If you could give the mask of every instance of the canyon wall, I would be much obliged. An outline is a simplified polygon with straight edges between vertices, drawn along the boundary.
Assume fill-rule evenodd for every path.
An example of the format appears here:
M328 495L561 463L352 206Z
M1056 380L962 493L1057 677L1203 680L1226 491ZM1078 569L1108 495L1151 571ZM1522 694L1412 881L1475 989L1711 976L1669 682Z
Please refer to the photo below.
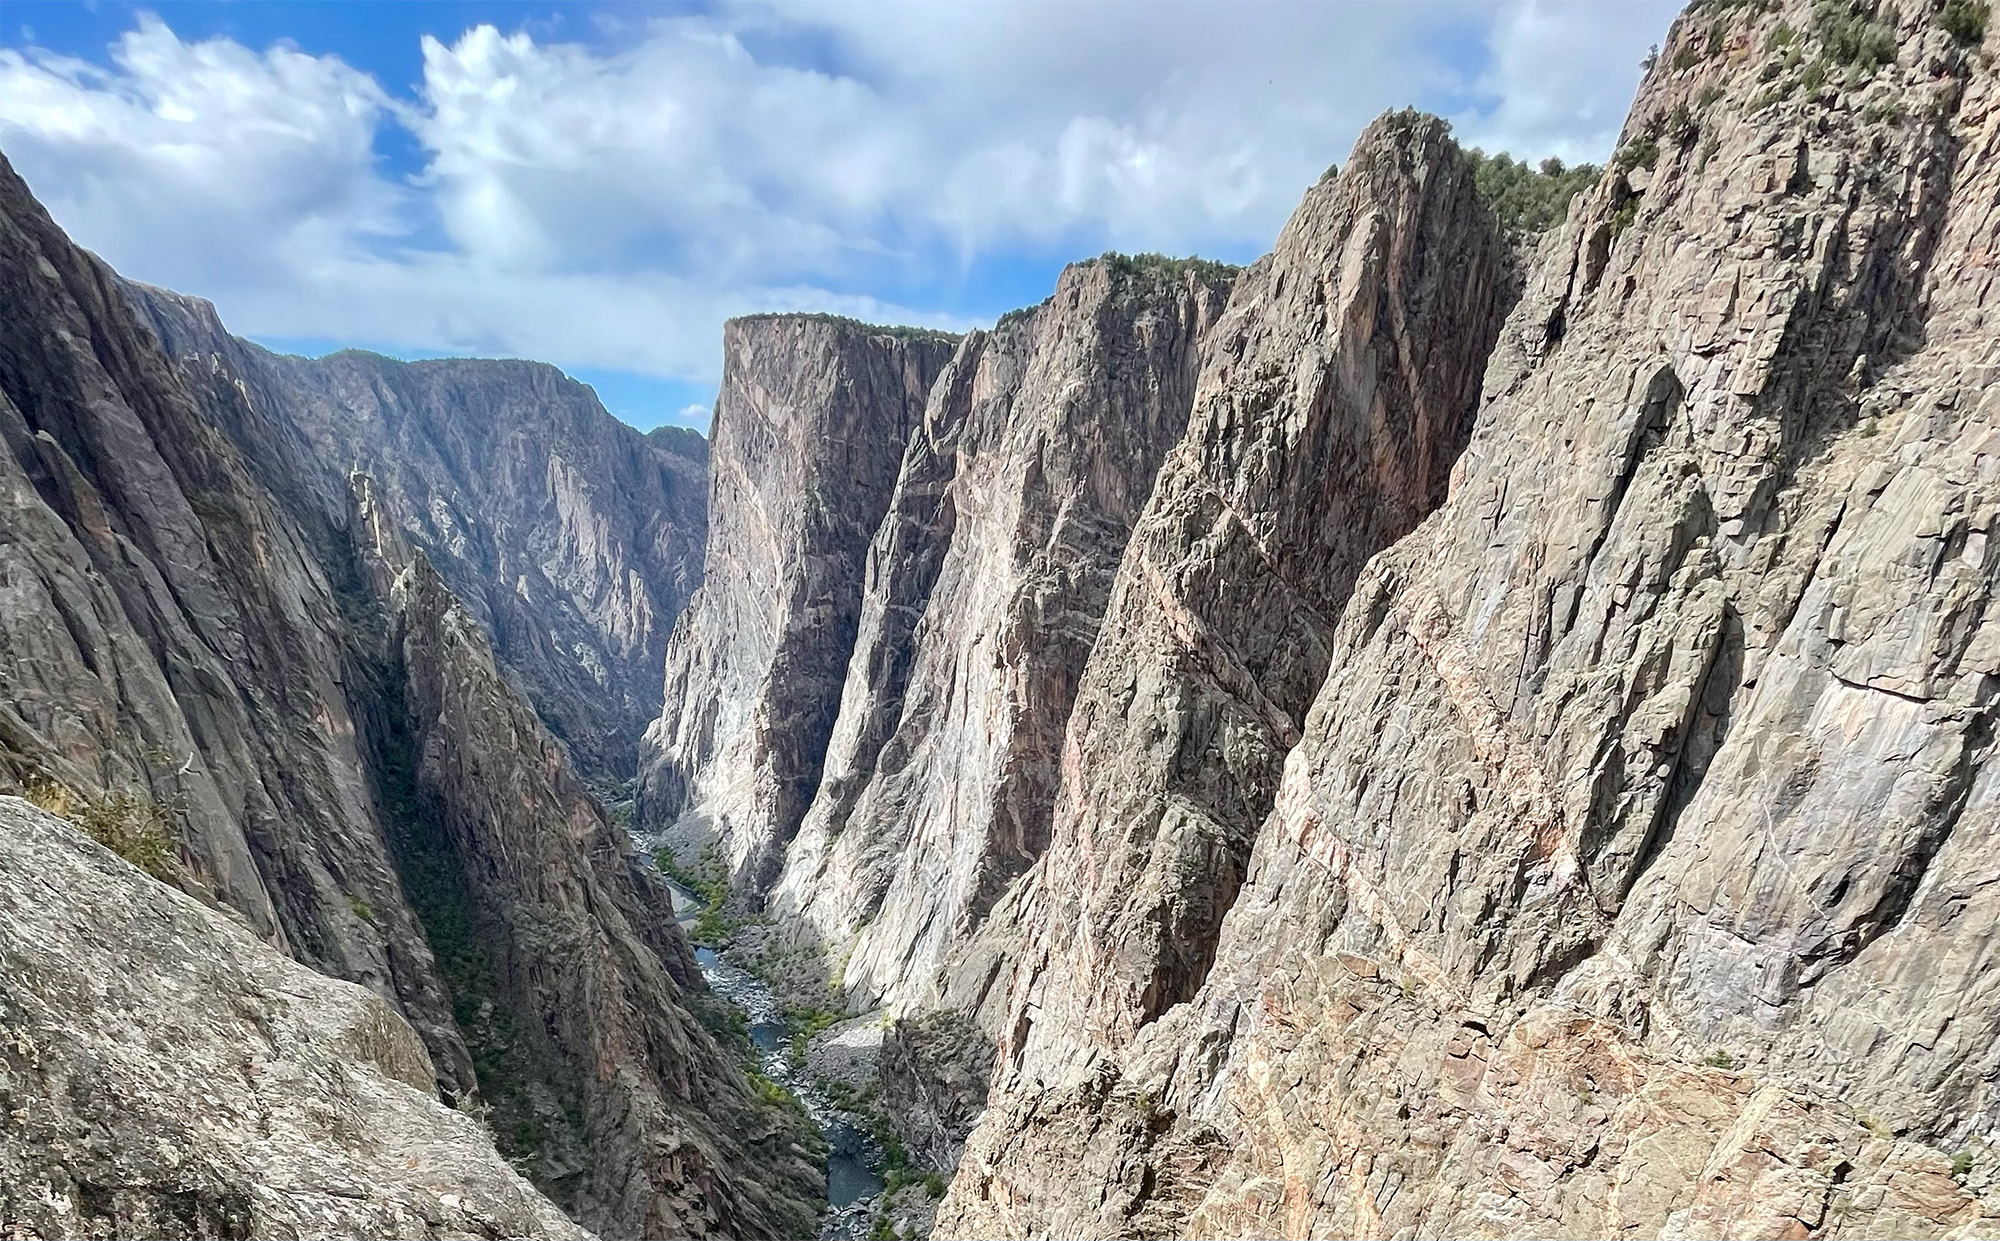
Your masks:
M124 289L195 391L223 388L209 406L235 419L227 426L258 480L309 525L337 529L346 517L350 471L370 474L377 497L483 627L513 679L566 746L581 773L604 786L631 779L637 769L639 736L658 711L665 646L675 620L700 581L706 526L706 443L690 432L643 435L608 415L590 390L545 363L451 358L407 363L352 349L315 359L273 353L228 334L209 302L127 282Z
M707 576L668 644L664 711L647 732L640 789L641 825L691 860L713 846L730 874L753 895L775 882L788 845L815 795L859 621L867 548L891 500L904 447L956 342L943 334L871 327L822 315L770 315L731 320L724 331L724 370L711 443Z
M1234 272L1219 265L1109 256L1067 268L1051 300L967 337L943 374L902 458L892 501L869 550L859 626L819 791L790 850L774 904L781 918L803 922L828 953L845 961L842 983L852 1005L921 1004L935 993L945 954L978 926L992 902L1046 847L1062 732L1124 548L1163 458L1185 430L1202 336L1222 308Z
M638 864L495 660L484 630L417 551L366 476L345 477L341 513L298 501L322 486L320 472L260 483L284 458L263 454L275 412L234 376L191 387L108 269L65 239L4 162L0 169L0 442L0 791L22 791L117 839L137 833L160 877L243 919L252 934L316 970L371 990L421 1037L431 1090L501 1127L488 1138L587 1226L608 1236L773 1236L809 1232L823 1184L817 1147L799 1116L764 1099L697 1017L708 1003L656 876ZM84 918L61 888L38 887L36 918ZM418 1140L426 1111L389 1109L419 1128L380 1135L385 1143ZM137 1132L112 1126L101 1154L115 1159ZM216 1218L225 1234L250 1226L232 1205ZM145 1025L131 1036L171 1043L170 1030ZM255 1175L237 1161L217 1176ZM419 1081L405 1056L395 1077Z
M1064 741L1051 849L1009 900L1005 923L1020 937L1003 1040L1005 1054L1080 1055L1099 1045L1115 1046L1199 986L1285 760L1329 665L1333 627L1365 559L1410 530L1443 496L1447 473L1465 441L1506 291L1506 245L1444 123L1405 112L1380 118L1361 135L1346 167L1310 190L1268 255L1239 281L1203 360L1189 430L1161 473L1122 564ZM993 985L975 972L959 988Z
M1157 983L1156 955L1097 951L1108 972L1082 1003L1020 972L990 1104L939 1215L938 1236L1990 1236L2000 1232L1995 1166L1991 744L1994 632L1992 326L1997 84L1975 27L1928 3L1860 7L1704 5L1682 15L1645 79L1614 163L1541 247L1488 368L1477 421L1442 508L1362 570L1323 640L1322 676L1261 816L1243 877L1193 993ZM1058 831L1044 877L1094 891L1130 851Z

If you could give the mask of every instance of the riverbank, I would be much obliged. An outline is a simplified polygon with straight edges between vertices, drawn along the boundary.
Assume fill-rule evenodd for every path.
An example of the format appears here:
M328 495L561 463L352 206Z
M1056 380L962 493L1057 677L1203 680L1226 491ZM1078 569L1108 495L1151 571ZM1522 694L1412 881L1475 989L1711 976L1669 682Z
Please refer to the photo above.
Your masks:
M801 1029L766 981L697 935L709 905L702 894L668 876L677 918L696 943L695 958L711 991L741 1014L755 1053L755 1071L793 1096L829 1143L827 1203L818 1234L819 1241L919 1241L927 1236L944 1186L941 1177L916 1172L886 1119L870 1109L882 1039L865 1018L832 1024L832 1014L814 1014Z

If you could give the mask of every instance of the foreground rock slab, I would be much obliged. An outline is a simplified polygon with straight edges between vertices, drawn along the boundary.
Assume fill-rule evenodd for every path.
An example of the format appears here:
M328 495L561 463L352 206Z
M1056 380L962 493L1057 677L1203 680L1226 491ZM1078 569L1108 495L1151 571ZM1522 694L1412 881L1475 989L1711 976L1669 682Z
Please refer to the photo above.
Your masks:
M0 797L0 1108L0 1221L12 1236L588 1238L507 1164L480 1123L433 1098L430 1060L414 1031L373 992L314 973L260 942L240 916L211 908L154 880L72 827L16 798Z

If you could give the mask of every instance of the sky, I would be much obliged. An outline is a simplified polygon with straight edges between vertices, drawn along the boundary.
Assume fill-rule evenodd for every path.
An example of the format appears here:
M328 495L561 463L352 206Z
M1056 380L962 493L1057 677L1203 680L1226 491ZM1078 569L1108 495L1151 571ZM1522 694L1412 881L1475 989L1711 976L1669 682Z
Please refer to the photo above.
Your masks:
M352 345L406 358L466 355L540 358L593 385L610 411L641 429L667 423L706 428L721 368L721 321L738 313L800 309L964 331L1047 297L1065 263L1114 249L1248 262L1267 250L1299 198L1379 111L1410 104L1449 118L1461 142L1534 160L1601 161L1614 145L1649 45L1659 43L1678 5L1670 0L1071 0L716 0L702 3L312 2L131 3L9 0L0 9L0 149L68 233L131 278L214 300L231 330L281 351L317 354Z

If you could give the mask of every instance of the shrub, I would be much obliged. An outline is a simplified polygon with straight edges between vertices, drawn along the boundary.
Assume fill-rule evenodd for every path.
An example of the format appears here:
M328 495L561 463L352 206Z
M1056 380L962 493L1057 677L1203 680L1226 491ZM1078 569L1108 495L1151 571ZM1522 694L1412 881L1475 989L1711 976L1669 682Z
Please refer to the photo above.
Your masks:
M1475 189L1494 209L1505 229L1516 234L1536 234L1563 221L1572 197L1596 180L1600 171L1595 165L1585 164L1567 169L1559 159L1544 159L1538 167L1515 159L1503 152L1490 157L1476 147L1465 153L1473 171Z
M1951 1165L1951 1172L1954 1178L1963 1179L1971 1172L1973 1165L1973 1156L1970 1148L1962 1148L1953 1155Z
M1736 1068L1734 1058L1726 1050L1718 1049L1711 1052L1702 1062L1706 1066L1728 1070Z
M1651 169L1657 164L1659 151L1657 136L1648 133L1625 144L1614 157L1614 166L1621 172L1628 172L1636 168Z
M1130 255L1108 251L1101 259L1113 274L1129 276L1145 273L1156 274L1168 280L1178 280L1190 275L1202 280L1214 280L1232 277L1241 271L1241 267L1196 257L1176 258L1152 252Z
M1946 0L1938 16L1939 25L1956 41L1963 45L1976 46L1983 42L1990 14L1989 0Z
M1872 3L1857 3L1853 0L1818 0L1814 11L1816 33L1822 45L1824 58L1832 63L1855 69L1864 76L1872 74L1878 66L1895 63L1897 50L1895 32L1892 26L1880 20Z
M46 812L72 823L101 845L161 881L171 881L180 870L178 861L179 831L161 804L142 794L121 792L98 796L80 793L52 779L38 778L30 781L25 791L28 800Z

